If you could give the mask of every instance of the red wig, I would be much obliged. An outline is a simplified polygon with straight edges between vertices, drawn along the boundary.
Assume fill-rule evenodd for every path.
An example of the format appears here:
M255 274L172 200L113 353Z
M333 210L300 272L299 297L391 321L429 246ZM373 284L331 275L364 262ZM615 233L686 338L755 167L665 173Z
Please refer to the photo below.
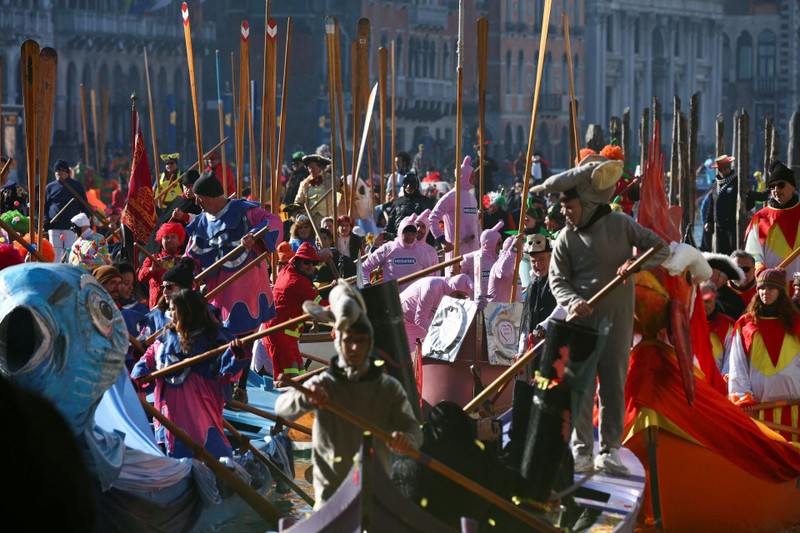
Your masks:
M183 244L185 240L186 234L183 225L177 222L166 222L159 227L156 234L156 239L159 243L165 235L170 234L175 234L178 238L181 244Z

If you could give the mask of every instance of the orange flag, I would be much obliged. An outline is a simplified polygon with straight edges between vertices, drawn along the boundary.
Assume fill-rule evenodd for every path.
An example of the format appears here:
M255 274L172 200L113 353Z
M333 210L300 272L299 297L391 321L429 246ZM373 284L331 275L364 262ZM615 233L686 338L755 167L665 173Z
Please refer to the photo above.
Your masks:
M157 220L148 159L139 118L138 111L134 110L133 117L135 128L135 135L133 155L127 201L126 205L121 218L124 225L131 229L137 241L147 242L156 225Z

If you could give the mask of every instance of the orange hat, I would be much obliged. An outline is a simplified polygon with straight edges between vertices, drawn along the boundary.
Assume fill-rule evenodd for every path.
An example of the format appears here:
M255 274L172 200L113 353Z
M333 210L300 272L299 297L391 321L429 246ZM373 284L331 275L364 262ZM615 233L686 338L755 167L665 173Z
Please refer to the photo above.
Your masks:
M314 248L311 244L307 242L303 242L295 253L294 258L307 260L315 262L321 262L322 260Z
M609 159L613 160L624 161L624 154L621 147L617 145L613 145L609 144L604 147L600 152L600 154Z
M277 247L278 263L288 263L295 255L289 242L283 241Z

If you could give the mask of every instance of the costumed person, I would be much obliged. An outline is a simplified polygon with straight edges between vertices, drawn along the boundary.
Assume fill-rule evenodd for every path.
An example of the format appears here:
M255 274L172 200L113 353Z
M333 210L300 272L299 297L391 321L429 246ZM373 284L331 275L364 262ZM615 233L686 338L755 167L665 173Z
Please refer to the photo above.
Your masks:
M497 262L491 267L488 280L486 297L489 302L508 303L512 302L511 291L513 284L517 285L513 302L522 302L523 289L519 275L514 280L514 271L517 254L517 246L521 236L517 234L503 242L502 252L499 254Z
M397 227L400 221L413 214L420 215L423 211L433 209L433 203L431 200L420 193L420 184L416 173L410 171L401 180L403 195L393 201L388 212L388 218L384 228L387 240L394 239L397 235L398 231Z
M334 347L336 352L327 371L310 378L305 384L312 392L310 397L295 389L288 389L276 399L275 410L278 416L293 420L310 411L314 412L312 435L312 459L316 507L321 507L331 498L351 469L354 457L362 446L362 431L337 415L324 408L326 402L331 401L378 426L393 437L390 445L376 439L373 445L377 460L387 474L392 472L392 452L404 454L408 449L418 449L422 442L422 432L407 395L399 381L385 373L371 356L374 346L374 332L361 294L342 279L331 292L330 322L334 325Z
M182 191L181 195L177 197L171 202L166 207L159 216L156 226L147 243L146 248L153 254L160 252L163 248L156 236L157 230L164 224L170 222L180 223L185 228L195 217L201 213L201 208L195 203L195 197L192 187L200 175L197 170L192 169L183 174L179 180Z
M276 249L277 255L277 263L279 272L287 265L294 255L294 251L292 250L291 246L288 242L284 241L279 243Z
M2 212L0 218L25 240L35 249L39 251L49 262L55 262L55 257L54 250L47 239L43 238L42 247L36 245L37 234L29 234L30 224L29 218L16 210ZM17 241L13 239L2 229L0 229L0 242L11 244L23 257L26 263L30 261L30 251Z
M731 349L728 388L729 397L738 407L749 407L757 403L800 399L800 367L797 363L800 352L800 314L793 305L786 290L786 270L769 268L761 271L757 276L757 295L751 302L745 314L736 323ZM788 426L797 426L799 405L764 410L764 420ZM788 433L783 435L794 442L798 442L798 435Z
M365 235L368 232L373 233L377 233L377 225L374 219L372 194L367 184L360 177L356 180L355 191L351 190L353 186L351 174L346 176L348 177L337 180L337 213L349 213L353 224L362 230ZM349 210L345 208L345 202L350 205L351 193L353 200L352 205ZM345 190L347 194L347 200L345 200ZM346 181L347 186L344 185Z
M165 170L159 176L154 193L156 200L156 206L159 211L163 210L174 200L182 194L180 178L181 172L178 166L179 153L171 153L169 154L161 154L160 159L164 162Z
M523 251L530 256L532 279L526 290L520 327L520 339L518 351L520 355L530 349L543 338L546 327L545 322L558 305L551 291L548 276L552 252L551 240L542 234L527 235Z
M364 245L364 239L353 232L353 224L352 220L349 216L344 215L337 217L336 226L336 248L339 253L355 261L361 256Z
M44 229L48 231L48 239L53 247L56 258L59 262L63 262L64 252L70 250L78 236L70 229L72 217L83 211L88 217L92 215L85 206L89 202L82 184L76 180L70 177L70 166L65 160L59 159L55 163L53 168L56 176L56 180L47 184L45 190L44 221ZM72 193L68 190L67 185L79 196L64 212L55 222L50 221L73 199Z
M490 272L493 265L498 261L502 243L502 236L500 232L504 224L501 220L493 227L482 231L480 237L480 249L471 253L462 254L461 271L469 276L473 283L475 290L474 294L470 294L471 299L477 299L482 296L485 301L488 294Z
M294 224L290 227L290 238L288 242L291 246L293 251L296 252L303 243L315 244L315 238L311 221L305 214L301 214L296 217Z
M623 172L615 187L613 195L613 203L618 205L624 214L632 216L635 204L639 199L639 185L635 184L636 178L630 174L623 167ZM616 139L613 139L611 144L607 145L600 151L600 155L611 159L621 161L624 165L625 157L621 147L616 144Z
M429 231L429 221L430 209L427 209L418 215L415 221L415 225L417 228L417 239L418 243L427 243L429 246L422 248L427 252L430 257L428 260L432 265L439 261L438 256L438 250L434 247L435 241Z
M745 239L745 250L752 255L755 260L756 273L765 268L776 268L800 245L800 241L797 237L800 226L800 206L798 202L794 172L780 161L772 161L766 183L769 194L767 205L754 214L747 229ZM800 270L800 258L796 258L783 268L792 273Z
M223 426L223 407L230 395L231 384L249 361L241 341L213 318L202 295L192 290L182 289L172 295L169 303L172 319L163 332L134 366L131 376L145 392L151 389L151 383L142 383L140 379L190 357L204 353L221 346L229 346L220 356L206 360L156 380L154 390L154 406L215 457L231 457L233 453ZM175 458L194 457L194 451L154 419L157 443L163 444L168 455Z
M298 151L293 153L291 163L291 172L287 180L286 186L283 197L284 203L293 202L297 194L300 184L309 174L309 170L303 161L305 155L303 151Z
M91 274L106 290L119 310L122 306L119 300L120 296L120 285L122 281L122 276L118 269L111 265L103 265L94 269Z
M10 176L11 166L14 164L12 159L2 156L0 159L0 170L6 168L0 175L0 214L9 211L16 210L27 216L29 199L27 191L20 185L9 180ZM6 166L9 161L11 162Z
M137 336L139 340L143 342L153 334L165 326L172 319L169 310L169 304L172 294L181 289L193 290L195 286L194 273L194 260L189 257L183 257L176 260L175 265L165 271L161 278L160 289L162 296L138 325L139 329ZM213 305L208 304L213 314L218 317L219 311Z
M276 315L262 326L268 328L304 314L302 305L307 299L328 306L328 301L323 300L313 283L315 267L325 259L308 243L303 243L278 275L273 288ZM293 376L305 373L304 362L298 345L305 325L301 322L265 337L261 339L271 360L269 364L256 356L252 363L252 369L261 375L267 367L273 369L273 377L282 374Z
M6 243L2 243L0 246L0 270L4 269L8 267L23 263L25 258L10 244Z
M255 258L264 251L274 251L282 236L282 222L278 216L263 209L256 203L241 199L231 200L224 196L223 187L212 172L206 170L193 185L197 203L204 211L192 221L186 229L190 237L186 247L186 255L194 258L197 272L204 271L240 245L244 249L205 277L206 288L209 292L244 268L248 269L237 281L215 294L208 302L220 309L222 324L235 335L240 337L255 332L261 324L275 316L274 304L270 281L269 267L263 260L252 264ZM247 404L246 382L250 367L245 367L239 384L234 390L234 399ZM254 238L254 233L266 227L270 228L258 239ZM252 343L244 348L247 353L252 353Z
M303 161L309 169L310 175L301 182L298 191L293 200L294 203L307 205L317 227L319 227L322 218L333 214L333 198L332 183L326 180L327 175L325 171L331 163L330 159L316 154L303 156Z
M483 206L484 210L483 217L483 229L488 229L493 227L499 222L503 222L504 228L508 231L513 231L517 228L516 223L509 212L505 209L506 203L506 197L501 193L496 191L492 191L484 195L483 200Z
M382 245L368 256L362 266L363 278L365 283L369 283L371 279L371 274L381 268L383 281L396 280L436 264L428 264L431 256L423 247L428 244L416 241L417 229L414 222L415 216L412 215L403 220L399 225L400 233L397 238ZM407 282L398 286L398 290L402 291L409 283Z
M470 165L471 158L466 155L460 170L460 190L453 189L446 194L438 201L429 218L430 224L430 230L435 239L446 251L445 260L453 257L454 244L457 238L460 243L459 251L462 255L479 249L480 225L477 210L477 202L474 196L469 191L473 187L475 178L473 169ZM460 194L459 235L455 237L455 206L456 194ZM439 228L440 221L444 226L444 231Z
M326 229L322 227L319 231L319 240L317 248L319 251L328 250L332 253L331 261L324 261L315 271L314 281L317 286L330 283L339 277L348 278L355 276L357 271L356 264L353 259L340 253L333 245L333 235ZM330 285L322 295L326 296L331 288ZM331 264L335 266L336 272L331 268Z
M82 212L71 218L71 229L78 237L71 247L67 263L72 265L79 266L88 272L92 271L97 267L110 264L112 262L107 242L103 236L93 231L89 218Z
M622 163L597 155L585 157L575 168L550 177L542 184L532 188L533 193L561 191L560 201L567 224L554 243L549 276L551 289L559 305L577 318L576 324L598 330L606 320L611 328L597 365L598 393L600 408L599 428L600 438L599 456L594 457L593 394L586 393L575 417L573 444L576 472L584 472L596 467L615 475L627 476L631 473L619 458L624 416L624 390L633 329L633 284L621 284L593 307L586 302L618 275L625 275L636 258L632 256L634 246L641 252L657 246L662 246L644 265L645 270L661 264L669 254L664 240L626 215L612 212L608 203L622 171Z
M403 180L408 174L412 174L416 175L416 170L412 167L410 155L404 151L400 151L395 154L394 163L394 172L387 177L386 192L386 201L390 202L395 200L404 195L403 188Z
M754 260L750 254L741 250L735 250L730 256L705 252L704 257L712 269L712 275L709 281L714 284L717 292L717 304L721 312L736 320L744 313L747 306L755 295L756 291Z
M224 176L227 192L227 196L229 197L237 192L235 179L229 163L223 172L221 160L221 154L219 150L213 150L205 159L206 166L204 170L208 170L212 172L222 184L222 179ZM241 192L244 196L244 191Z
M186 234L183 224L176 222L168 222L161 225L156 232L156 239L161 245L161 250L152 257L146 257L138 271L137 277L140 282L148 285L148 304L151 309L156 305L162 295L161 284L164 273L174 266L182 254L183 245L186 239Z
M717 304L717 287L713 282L707 281L700 285L706 319L708 323L713 356L720 374L726 379L729 371L729 357L734 328L735 320L729 316L721 312Z
M461 299L469 297L473 290L473 283L465 273L449 277L430 276L418 279L406 287L400 294L400 298L408 341L410 354L416 354L416 341L423 343L428 331L443 297L448 296Z

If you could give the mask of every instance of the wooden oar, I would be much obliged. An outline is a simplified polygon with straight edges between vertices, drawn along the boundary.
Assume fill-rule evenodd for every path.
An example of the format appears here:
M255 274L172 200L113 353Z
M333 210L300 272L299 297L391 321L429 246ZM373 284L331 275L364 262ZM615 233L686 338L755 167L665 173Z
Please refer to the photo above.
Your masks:
M40 253L37 249L26 240L7 223L0 218L0 227L5 230L9 237L16 241L20 244L39 261L46 263L50 261Z
M794 435L800 435L800 428L793 427L791 426L768 421L755 418L756 420L774 431L783 432Z
M246 448L252 452L254 456L269 468L270 472L276 475L289 485L292 490L306 502L313 507L315 503L314 499L312 498L297 485L293 479L289 476L278 466L252 444L249 438L241 433L227 420L223 420L224 427L237 439L241 442L242 447Z
M455 482L514 517L538 531L555 532L559 530L525 511L511 502L490 491L484 487L428 455L417 450L411 449L405 454L445 477ZM371 422L364 419L332 400L329 400L321 407L330 411L363 430L371 432L376 437L388 444L393 440L390 434ZM308 396L312 395L311 390L291 380L285 380L288 385Z
M317 239L321 247L323 242L320 234L317 228L307 204L303 204L303 206L309 219L309 223L310 223L315 234ZM335 279L339 279L339 272L331 256L325 262L330 269Z
M330 361L313 355L301 352L301 356L314 362L316 362L325 366L329 366L330 365Z
M791 254L781 261L777 267L778 268L785 268L793 262L800 254L800 247L796 248L798 249L793 250Z
M189 13L189 9L187 3L183 1L181 9L188 67L191 93L194 115L194 120L198 157L198 159L202 159L203 155L200 122L200 111L198 99L197 85L195 75L195 70L192 39Z
M39 153L37 162L39 187L37 222L36 230L37 242L41 242L43 237L44 211L46 188L49 170L50 146L53 121L53 114L55 102L58 59L56 50L50 47L41 48L39 56L40 73L39 77L40 85L38 91L39 108L38 113L39 125L37 147ZM31 234L34 234L34 227L31 223Z
M25 129L27 180L29 204L30 235L37 234L35 219L37 214L36 206L37 202L37 176L36 172L38 155L37 145L38 139L38 100L37 95L40 89L39 74L40 47L37 41L30 39L23 42L21 46L21 60L20 67L22 76L23 124Z
M225 466L221 464L219 460L211 454L199 443L193 440L185 431L180 428L149 403L146 399L140 398L141 403L148 415L156 419L179 440L185 444L193 453L195 458L200 460L213 471L216 476L224 481L252 508L263 518L273 526L277 526L278 522L284 516L278 509Z
M195 276L195 282L199 284L204 279L214 272L233 257L239 254L246 249L244 245L240 244L207 268ZM250 234L256 239L261 238L266 232L270 231L269 224L256 232Z
M788 407L796 405L800 405L800 399L794 399L792 400L780 400L768 402L759 403L752 406L751 405L749 409L754 411L759 410L764 410L777 408Z
M268 412L243 403L232 400L227 403L232 407L241 411L245 411L290 428L308 435L312 435L312 430L307 427L288 420Z
M150 80L147 48L143 46L144 63L146 78L148 106L150 117L151 142L153 153L153 161L154 167L159 157L157 145L157 140L154 109ZM155 173L156 183L158 183L158 173L156 169Z
M58 220L76 200L74 197L69 200L69 202L62 207L50 221L51 224ZM0 175L2 175L1 172Z
M466 413L470 413L478 407L501 386L518 374L535 356L536 352L546 343L543 339L523 355L479 394L474 397L463 409ZM618 275L614 278L587 302L589 306L595 305L622 283L632 274L636 272L656 253L665 245L661 243L644 253L629 267L624 275ZM575 317L571 315L565 320L570 321Z

